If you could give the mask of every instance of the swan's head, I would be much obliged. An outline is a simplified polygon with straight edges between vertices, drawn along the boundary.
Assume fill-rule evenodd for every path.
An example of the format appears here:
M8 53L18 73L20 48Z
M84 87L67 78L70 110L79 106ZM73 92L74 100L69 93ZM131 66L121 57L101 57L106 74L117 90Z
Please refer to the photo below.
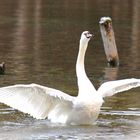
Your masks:
M81 35L81 37L80 42L83 43L88 43L88 42L91 38L93 35L88 31L84 31Z

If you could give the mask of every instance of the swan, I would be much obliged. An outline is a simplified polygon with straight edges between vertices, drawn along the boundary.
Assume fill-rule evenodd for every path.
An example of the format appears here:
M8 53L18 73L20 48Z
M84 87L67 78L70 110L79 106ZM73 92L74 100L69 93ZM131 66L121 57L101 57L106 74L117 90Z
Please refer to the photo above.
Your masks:
M84 31L81 35L79 46L79 51L76 64L76 71L79 91L78 92L78 96L71 96L59 90L43 86L36 84L27 84L29 85L19 84L5 87L1 87L0 90L0 102L5 104L25 113L27 113L37 119L43 119L47 118L49 120L54 123L60 123L74 125L90 125L94 123L98 116L100 111L100 109L104 101L103 98L109 96L111 96L119 92L125 91L130 89L133 88L140 86L140 79L126 79L114 81L111 81L104 83L96 90L88 78L85 71L84 62L85 53L88 45L89 40L90 40L93 35L88 31Z

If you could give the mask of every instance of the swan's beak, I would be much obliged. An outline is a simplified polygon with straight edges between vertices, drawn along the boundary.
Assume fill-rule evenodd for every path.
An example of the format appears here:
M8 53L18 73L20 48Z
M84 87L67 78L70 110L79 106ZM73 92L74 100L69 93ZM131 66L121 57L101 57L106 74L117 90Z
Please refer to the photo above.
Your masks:
M86 37L90 39L95 36L89 32L86 36Z
M90 33L89 35L89 39L90 38L94 37L94 35Z

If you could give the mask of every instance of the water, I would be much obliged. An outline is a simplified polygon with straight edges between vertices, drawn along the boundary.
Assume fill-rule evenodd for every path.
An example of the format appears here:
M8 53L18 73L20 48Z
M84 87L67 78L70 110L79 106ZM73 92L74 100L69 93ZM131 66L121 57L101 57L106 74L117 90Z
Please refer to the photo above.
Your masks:
M101 0L95 1L91 0L85 1L77 0L73 2L64 0L54 1L31 0L5 1L0 0L0 62L4 61L6 64L6 74L0 76L0 85L5 86L23 83L36 83L47 86L56 88L72 95L77 95L77 86L75 70L75 63L78 51L79 38L82 31L87 30L94 32L95 38L90 41L86 56L86 70L89 77L97 89L104 81L135 77L140 79L140 38L140 0L135 0L131 1L127 0L120 1L116 0L105 0L104 2ZM130 139L135 140L140 139L140 105L139 101L140 95L140 87L106 99L97 122L92 126L68 126L57 124L52 124L46 120L36 120L29 116L8 107L0 103L0 139L65 139L71 140L74 139L95 139L99 140L118 139ZM119 68L108 68L107 66L98 23L101 16L112 16L113 24L121 64Z

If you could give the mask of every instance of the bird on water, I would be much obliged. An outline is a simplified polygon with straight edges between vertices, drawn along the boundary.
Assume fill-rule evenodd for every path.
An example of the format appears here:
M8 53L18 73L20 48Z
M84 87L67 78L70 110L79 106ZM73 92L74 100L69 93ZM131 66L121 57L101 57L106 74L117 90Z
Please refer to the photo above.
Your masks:
M3 63L0 63L0 75L4 75L5 73L5 62L1 62Z
M88 31L84 31L81 35L79 46L79 50L76 65L76 70L78 86L78 96L71 96L59 90L36 84L27 84L29 85L19 84L0 88L0 102L5 104L25 113L27 113L37 119L43 119L47 118L49 120L54 123L59 123L75 125L92 125L98 117L99 113L100 113L100 109L104 101L103 99L108 96L111 96L117 93L121 92L140 86L140 79L135 79L133 78L106 82L101 85L97 91L87 76L85 69L84 63L85 55L88 45L89 40L94 36Z

